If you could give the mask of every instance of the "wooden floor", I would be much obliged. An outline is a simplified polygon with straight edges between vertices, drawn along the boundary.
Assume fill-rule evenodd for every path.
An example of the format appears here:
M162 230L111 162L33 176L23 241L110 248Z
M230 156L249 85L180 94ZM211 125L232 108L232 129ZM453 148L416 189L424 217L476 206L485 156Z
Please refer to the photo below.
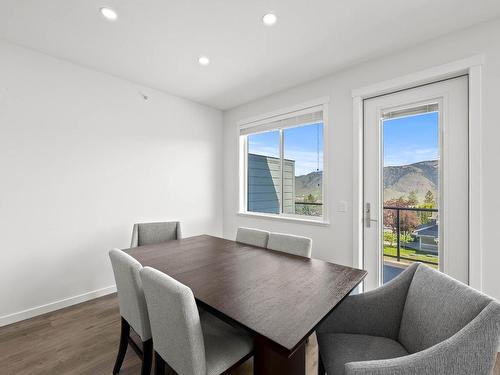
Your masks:
M120 320L116 295L111 295L21 322L0 328L0 375L33 375L86 374L90 375L111 374L118 346L120 327ZM306 365L307 375L317 375L317 342L313 335L306 348ZM135 375L140 373L140 361L134 352L129 347L120 375ZM252 375L252 359L233 372L237 375ZM500 354L499 354L494 374L500 375Z
M0 328L0 375L34 375L85 374L92 375L111 374L117 353L120 330L120 319L116 295L110 295L28 320ZM135 375L140 374L140 360L129 346L120 375ZM307 375L317 375L317 345L315 337L311 337L307 346L306 353ZM252 359L233 372L237 375L247 375L253 374Z

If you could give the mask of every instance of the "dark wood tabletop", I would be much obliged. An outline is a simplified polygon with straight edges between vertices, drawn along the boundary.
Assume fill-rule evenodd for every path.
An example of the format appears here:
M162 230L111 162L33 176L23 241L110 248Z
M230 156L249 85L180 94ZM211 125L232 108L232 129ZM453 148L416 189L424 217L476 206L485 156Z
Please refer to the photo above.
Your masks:
M269 340L291 353L310 335L320 321L367 276L365 271L314 259L310 259L242 244L237 242L206 235L194 237L124 250L143 265L153 267L167 274L191 288L198 301L233 321L237 322L253 332Z

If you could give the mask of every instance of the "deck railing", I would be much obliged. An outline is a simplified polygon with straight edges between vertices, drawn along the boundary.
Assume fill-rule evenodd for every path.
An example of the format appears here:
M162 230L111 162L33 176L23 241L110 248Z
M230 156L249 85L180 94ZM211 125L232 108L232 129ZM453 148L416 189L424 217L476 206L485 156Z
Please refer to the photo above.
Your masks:
M396 255L393 255L384 253L384 256L392 258L395 258L398 262L402 260L413 261L417 259L410 258L405 256L401 254L402 245L401 244L401 211L420 212L437 213L439 209L431 208L422 208L402 207L384 206L383 209L386 210L392 210L396 212L395 223L396 221ZM296 201L295 204L297 205L312 206L321 206L324 204L320 202L304 202ZM438 265L438 262L419 258L417 261L433 265Z
M323 204L324 203L316 202L307 202L295 201L295 204L301 205L305 205L322 206Z
M323 203L319 202L307 202L295 201L295 214L313 216L321 216L322 214L322 209Z
M402 259L404 260L415 261L416 259L409 258L401 255L401 211L422 212L427 212L431 213L438 212L438 209L430 208L421 208L403 207L383 206L384 212L387 210L391 210L396 211L396 243L397 245L396 250L396 255L385 254L384 251L384 256L396 258L398 262ZM435 262L423 259L418 259L419 262L421 262L434 265L438 265L438 262Z

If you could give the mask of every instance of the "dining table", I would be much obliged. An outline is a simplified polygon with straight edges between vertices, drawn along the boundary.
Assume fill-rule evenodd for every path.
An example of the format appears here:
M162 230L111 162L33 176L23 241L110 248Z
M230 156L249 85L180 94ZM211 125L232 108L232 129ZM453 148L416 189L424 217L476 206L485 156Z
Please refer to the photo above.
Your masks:
M305 343L316 328L365 278L367 271L312 258L307 258L267 249L209 235L201 235L152 245L136 247L124 250L144 266L148 266L162 271L191 289L199 306L232 325L247 330L254 338L254 374L292 375L305 374ZM336 251L332 245L332 254Z

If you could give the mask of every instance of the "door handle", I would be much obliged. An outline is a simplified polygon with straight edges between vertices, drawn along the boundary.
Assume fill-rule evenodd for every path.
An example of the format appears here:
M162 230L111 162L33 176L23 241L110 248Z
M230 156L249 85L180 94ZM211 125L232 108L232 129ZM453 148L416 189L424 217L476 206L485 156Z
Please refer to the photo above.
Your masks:
M365 214L364 216L365 220L365 224L367 228L370 228L371 226L371 222L375 222L379 221L375 219L371 219L371 205L370 203L366 203L365 206Z

